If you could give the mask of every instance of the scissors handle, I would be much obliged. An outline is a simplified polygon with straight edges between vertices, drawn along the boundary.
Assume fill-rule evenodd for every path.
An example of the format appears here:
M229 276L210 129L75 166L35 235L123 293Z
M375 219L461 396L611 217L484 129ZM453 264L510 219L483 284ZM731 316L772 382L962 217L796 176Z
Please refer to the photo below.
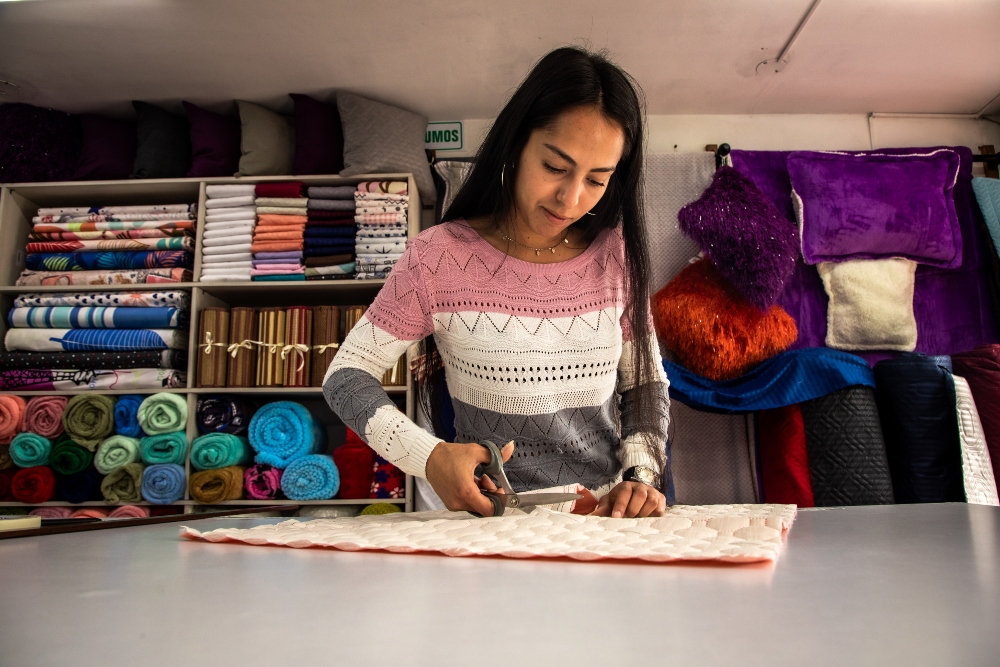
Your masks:
M489 516L497 517L503 515L505 508L503 501L498 494L484 490L481 490L482 495L488 499L493 504L493 513ZM476 512L470 512L477 517L483 518L485 516Z
M503 468L503 460L498 446L493 442L488 440L484 440L481 445L489 451L491 461L487 464L483 464L482 468L482 472L490 476L499 484L501 484L501 480L506 481L505 474Z

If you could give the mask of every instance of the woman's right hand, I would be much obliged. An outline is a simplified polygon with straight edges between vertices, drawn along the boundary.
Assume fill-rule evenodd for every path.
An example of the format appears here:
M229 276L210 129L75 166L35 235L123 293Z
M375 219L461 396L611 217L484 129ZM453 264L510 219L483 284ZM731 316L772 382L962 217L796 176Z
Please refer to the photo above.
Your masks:
M427 460L425 471L427 480L448 509L454 511L469 511L476 512L484 516L493 516L493 504L481 492L475 476L475 469L479 464L490 464L490 454L486 447L476 443L450 443L441 441L435 446ZM501 453L504 463L510 459L514 450L514 444L512 440L501 448ZM484 476L481 487L491 491L497 488Z

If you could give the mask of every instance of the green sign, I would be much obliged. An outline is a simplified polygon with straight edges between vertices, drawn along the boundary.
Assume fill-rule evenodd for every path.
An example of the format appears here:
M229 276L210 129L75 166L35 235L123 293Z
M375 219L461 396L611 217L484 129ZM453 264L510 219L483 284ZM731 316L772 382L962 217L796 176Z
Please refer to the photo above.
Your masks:
M463 134L461 121L443 121L441 122L429 122L425 134L425 148L431 150L458 150L463 148Z

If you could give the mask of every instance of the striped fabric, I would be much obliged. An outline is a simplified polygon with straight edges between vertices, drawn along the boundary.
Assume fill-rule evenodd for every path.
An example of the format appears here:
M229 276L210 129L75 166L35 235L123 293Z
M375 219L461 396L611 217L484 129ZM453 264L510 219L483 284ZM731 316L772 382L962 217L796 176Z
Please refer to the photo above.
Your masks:
M100 329L160 329L173 328L186 325L187 321L186 313L178 308L170 307L92 307L44 306L34 307L13 308L8 314L8 323L13 327L51 328Z

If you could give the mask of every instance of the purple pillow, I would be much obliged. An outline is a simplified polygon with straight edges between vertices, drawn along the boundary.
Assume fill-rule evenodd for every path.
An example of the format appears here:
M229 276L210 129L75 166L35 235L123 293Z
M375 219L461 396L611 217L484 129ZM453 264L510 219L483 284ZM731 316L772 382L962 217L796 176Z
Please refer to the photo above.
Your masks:
M80 116L82 135L82 146L79 161L71 180L123 180L131 177L137 150L137 136L135 123L116 120L93 115L85 114Z
M292 173L296 175L321 174L338 174L343 168L343 132L338 107L334 104L326 104L302 94L289 94L294 103L295 137L295 149Z
M204 109L185 101L183 102L190 124L190 132L192 156L190 169L186 176L194 177L232 176L238 171L241 154L240 140L241 136L240 119L223 116Z
M711 184L698 200L683 207L678 213L679 229L694 240L723 276L752 304L765 310L775 303L786 281L794 271L798 250L798 235L794 225L785 218L763 194L752 181L731 167L724 166L717 170Z
M42 108L22 103L0 104L0 183L54 181L67 180L72 174L79 160L81 139L79 121L75 116L59 111Z
M962 262L961 231L952 196L961 160L952 149L941 149L925 154L894 155L881 153L852 154L813 152L791 152L786 160L793 191L793 196L802 236L802 251L806 263L899 257L942 268L958 268Z

